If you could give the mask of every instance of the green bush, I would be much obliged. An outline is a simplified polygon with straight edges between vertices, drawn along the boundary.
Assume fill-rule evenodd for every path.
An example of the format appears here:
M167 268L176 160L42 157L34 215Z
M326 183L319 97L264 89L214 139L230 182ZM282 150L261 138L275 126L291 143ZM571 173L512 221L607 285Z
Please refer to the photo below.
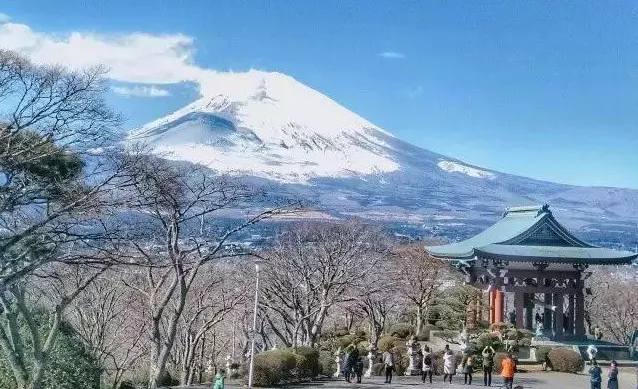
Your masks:
M253 373L253 380L254 386L261 387L269 387L291 379L296 378L295 375L298 359L290 349L279 349L266 351L256 355L255 357Z
M385 336L387 337L382 337L378 342L377 344L379 352L384 353L382 352L388 351L395 347L395 346L398 342L397 343L398 338L391 336Z
M545 346L541 346L536 349L536 361L539 363L548 363L548 361L547 357L549 353L551 350L551 348Z
M136 388L132 381L131 381L125 380L127 381L122 381L120 385L119 389L136 389Z
M312 368L309 364L308 359L304 355L298 354L294 354L295 360L294 378L298 381L300 381L307 378L311 378Z
M82 342L71 327L63 322L54 347L49 358L49 362L44 372L41 389L73 389L78 388L99 389L101 368L85 348ZM0 351L0 389L14 389L16 385L13 375L8 363ZM48 329L48 319L45 315L35 316L36 323L40 324L43 331ZM31 354L31 347L28 342L25 346L27 356ZM26 335L27 331L26 325L22 325L21 332Z
M321 351L319 354L319 374L327 376L332 376L336 372L336 368L335 357L330 351Z
M496 350L501 347L501 343L499 338L496 334L490 333L484 333L477 337L475 341L477 349L481 352L486 347L491 346Z
M570 349L562 348L554 348L547 355L547 359L553 371L569 373L580 373L584 368L584 360L580 354Z
M390 335L396 337L403 339L406 339L413 335L414 335L415 329L411 324L407 323L396 323L390 327Z
M304 346L300 346L295 351L296 356L303 356L305 359L304 363L300 364L298 359L297 362L297 367L298 371L297 373L299 376L299 369L303 373L301 377L304 378L312 378L317 377L320 373L320 365L319 361L320 357L320 354L318 350L310 347Z

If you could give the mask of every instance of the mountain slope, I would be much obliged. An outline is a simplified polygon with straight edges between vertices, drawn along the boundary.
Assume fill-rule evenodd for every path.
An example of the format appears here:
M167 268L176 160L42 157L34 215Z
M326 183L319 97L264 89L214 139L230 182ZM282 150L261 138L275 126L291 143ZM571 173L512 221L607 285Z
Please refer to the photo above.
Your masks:
M236 174L256 180L281 194L299 196L312 200L316 207L339 217L359 216L412 226L422 233L433 225L436 230L428 232L463 238L494 221L506 206L548 203L572 227L602 243L635 245L638 222L638 190L580 187L539 181L479 168L407 143L369 122L320 93L283 74L252 71L246 73L219 74L216 84L208 88L214 92L165 117L152 122L130 133L127 142L147 142L155 151L170 159L202 164L217 172Z

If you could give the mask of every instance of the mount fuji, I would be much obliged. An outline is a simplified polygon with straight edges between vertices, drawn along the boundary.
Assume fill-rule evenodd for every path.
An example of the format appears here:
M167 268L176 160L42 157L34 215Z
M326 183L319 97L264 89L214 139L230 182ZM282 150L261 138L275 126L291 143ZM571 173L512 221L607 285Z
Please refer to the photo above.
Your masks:
M204 165L214 173L232 174L257 182L278 195L304 197L323 215L338 218L362 217L386 224L398 235L421 236L425 234L464 238L493 223L507 206L549 203L565 224L596 243L630 248L638 243L638 190L598 187L582 187L541 181L485 169L407 143L345 108L321 93L284 74L251 70L244 73L219 73L206 86L203 97L167 116L127 133L126 141L132 143L142 142L167 159Z

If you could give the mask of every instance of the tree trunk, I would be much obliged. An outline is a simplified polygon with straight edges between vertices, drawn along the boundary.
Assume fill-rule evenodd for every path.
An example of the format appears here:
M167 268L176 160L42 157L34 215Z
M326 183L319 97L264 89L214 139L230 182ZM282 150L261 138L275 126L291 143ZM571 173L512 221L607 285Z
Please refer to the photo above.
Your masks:
M418 305L417 307L416 320L416 335L418 335L421 333L423 325L423 309L422 305Z

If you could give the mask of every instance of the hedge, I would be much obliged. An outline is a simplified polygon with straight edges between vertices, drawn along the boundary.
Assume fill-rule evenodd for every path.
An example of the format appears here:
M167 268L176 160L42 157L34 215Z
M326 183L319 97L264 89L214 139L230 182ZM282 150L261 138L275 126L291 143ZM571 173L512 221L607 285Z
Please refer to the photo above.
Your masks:
M336 371L335 355L329 351L320 351L319 356L318 365L319 363L319 370L320 374L327 376L332 376Z
M257 387L270 387L279 384L291 381L298 381L315 378L319 373L320 369L320 355L317 350L307 347L298 347L296 352L292 349L281 349L265 351L255 356L253 375L253 384Z
M545 346L541 346L537 348L535 353L536 357L536 362L541 363L548 363L547 357L549 353L551 350L551 348Z
M571 373L580 373L584 368L584 360L580 354L570 349L562 348L554 348L547 355L547 360L553 371Z
M403 339L408 338L414 334L415 330L414 326L408 323L396 323L390 327L390 335L396 337Z
M301 378L313 378L317 377L320 373L320 365L319 361L320 357L320 354L318 350L311 347L302 346L295 349L295 355L302 356L306 359L303 362L297 361L297 369L302 371ZM298 370L297 375L300 374Z

